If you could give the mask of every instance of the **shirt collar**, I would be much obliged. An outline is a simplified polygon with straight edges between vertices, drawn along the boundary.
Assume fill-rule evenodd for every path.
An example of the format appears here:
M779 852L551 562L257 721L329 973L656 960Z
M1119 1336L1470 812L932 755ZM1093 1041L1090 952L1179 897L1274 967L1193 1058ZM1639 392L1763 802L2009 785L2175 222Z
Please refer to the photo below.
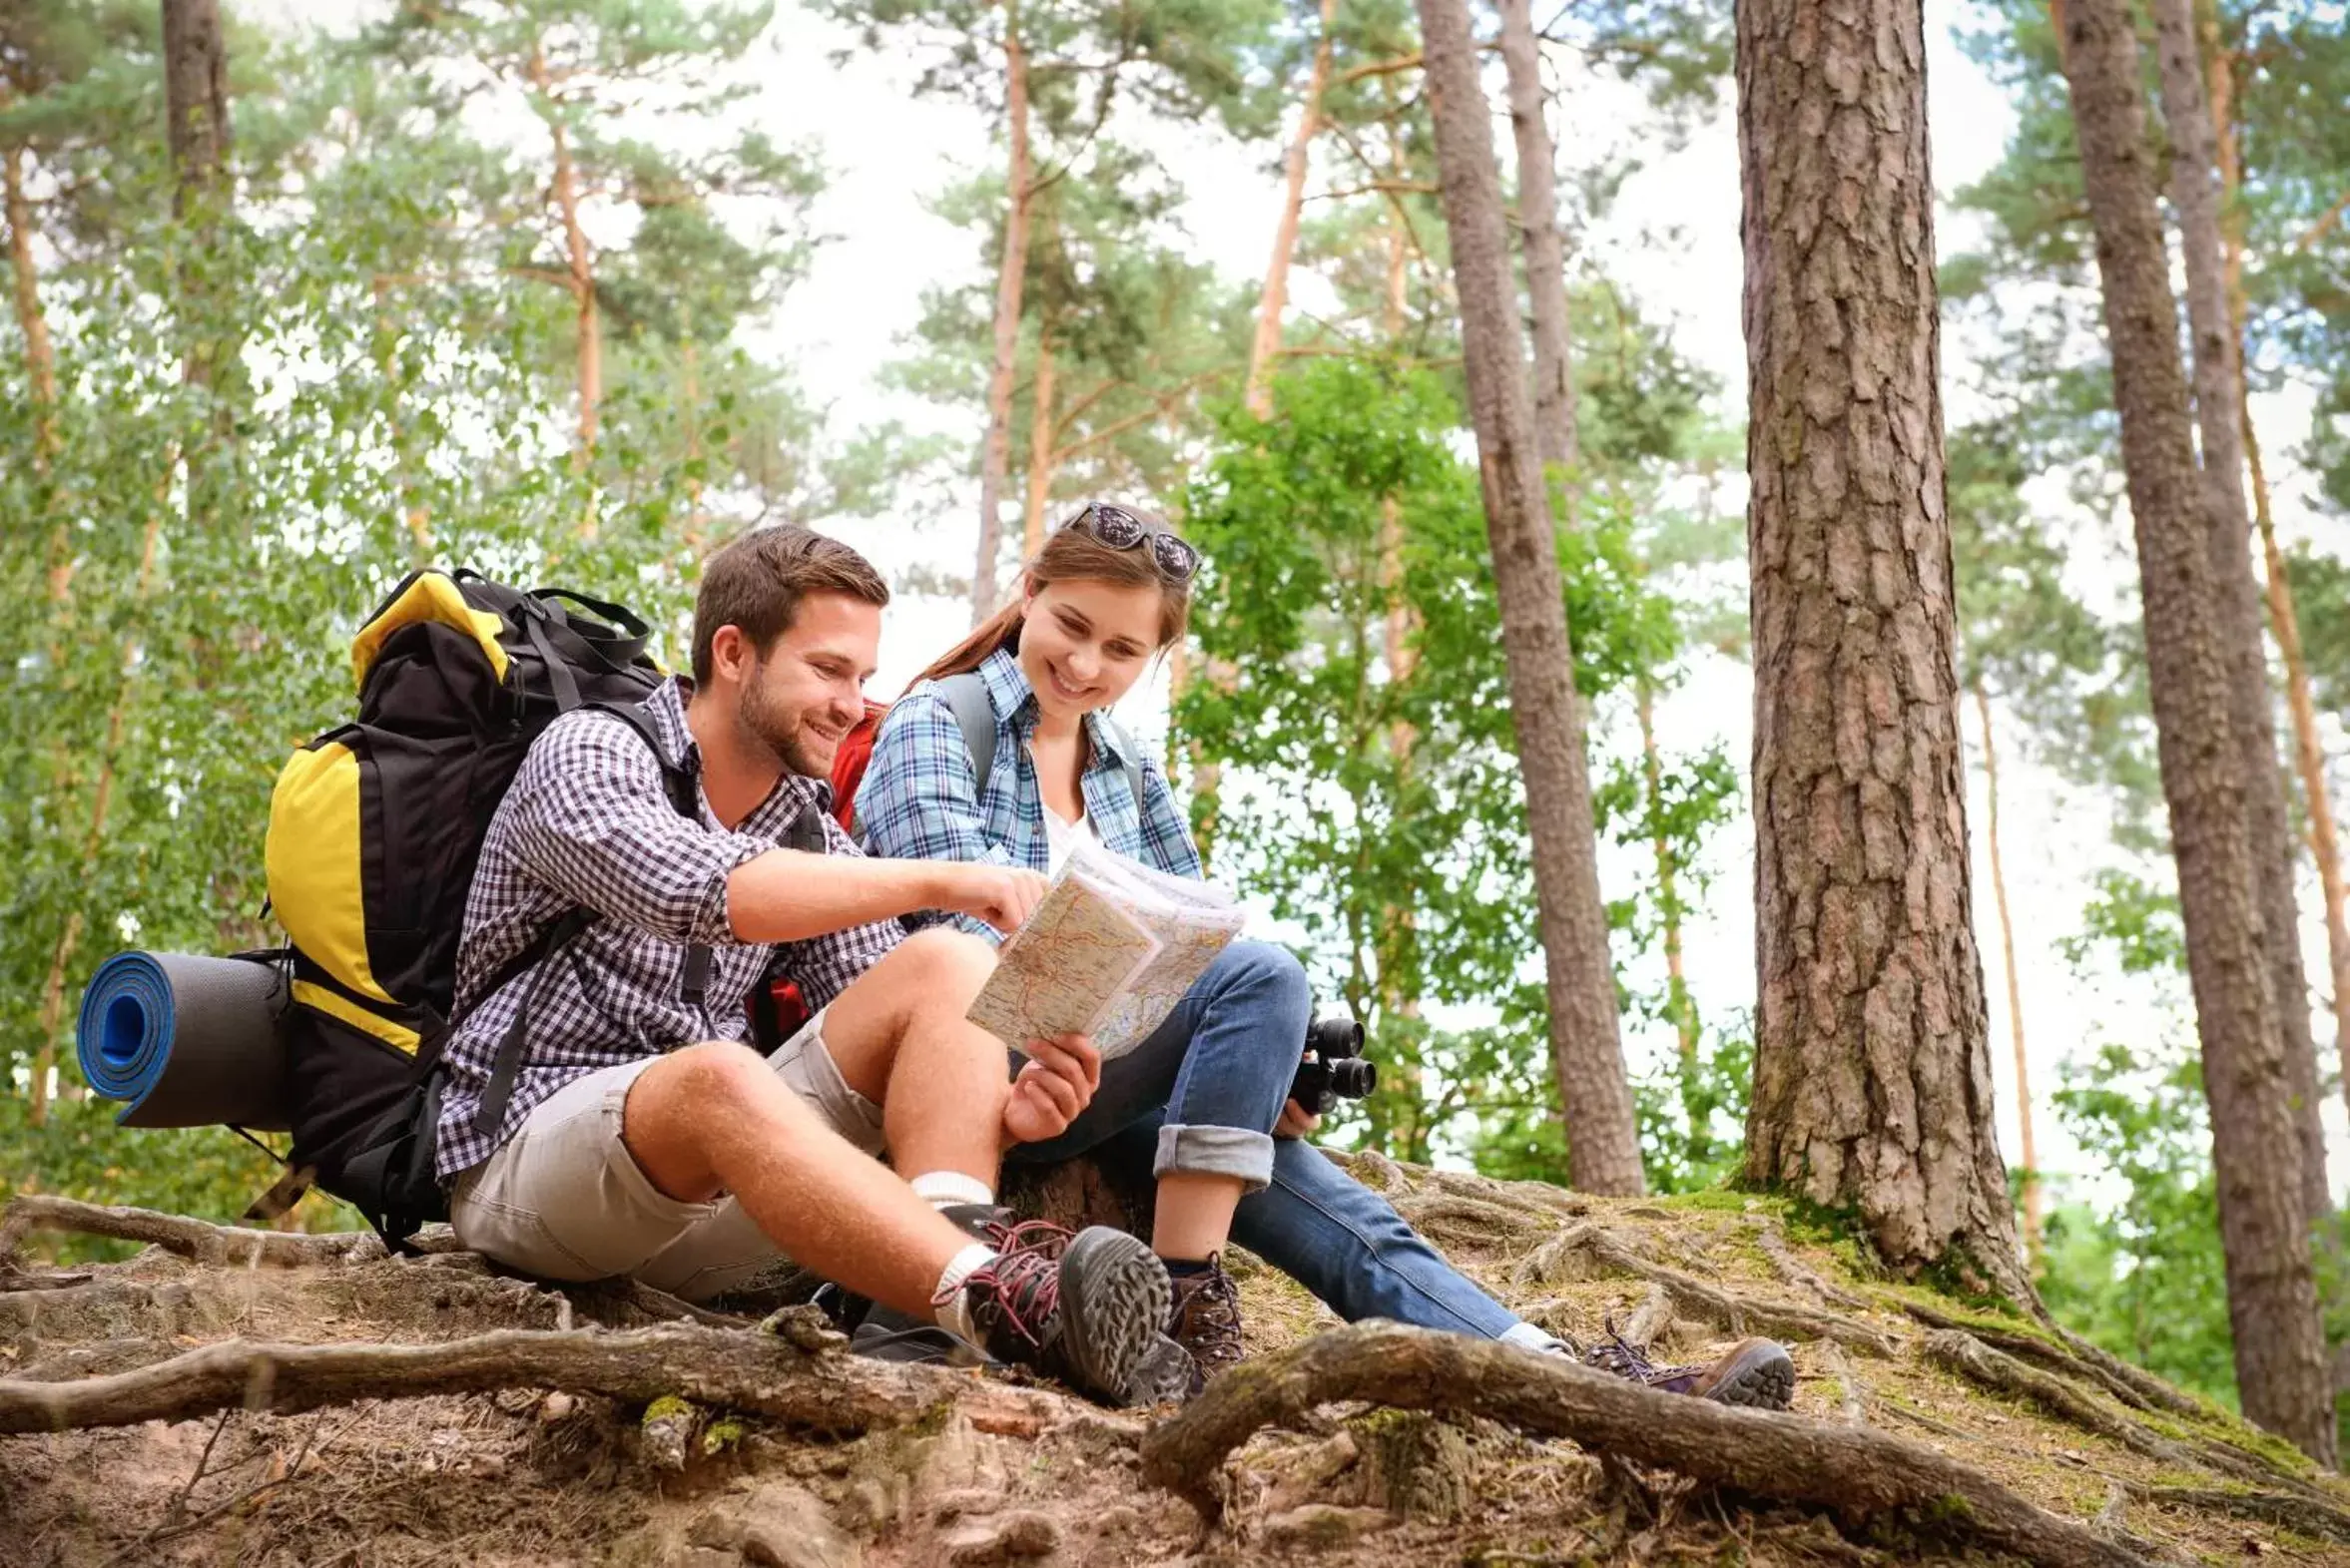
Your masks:
M703 760L686 718L686 707L693 693L691 678L681 673L664 682L643 704L669 757L700 781ZM789 822L809 808L828 813L833 805L830 780L810 779L787 772L767 797L739 824L738 830L756 831L780 821Z
M1008 648L998 648L976 668L996 716L1009 722L1016 737L1024 739L1033 731L1039 712L1033 688L1019 665L1017 654ZM1105 721L1103 710L1089 710L1084 719L1092 768L1108 766L1123 768L1135 760L1127 758L1114 728Z

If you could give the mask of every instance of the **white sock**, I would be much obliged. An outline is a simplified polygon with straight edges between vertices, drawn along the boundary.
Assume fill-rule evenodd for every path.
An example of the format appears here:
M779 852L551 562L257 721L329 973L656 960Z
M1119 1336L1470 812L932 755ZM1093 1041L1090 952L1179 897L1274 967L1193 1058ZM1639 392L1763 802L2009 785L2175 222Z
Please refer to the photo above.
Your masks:
M993 1205L995 1194L988 1185L964 1173L943 1169L914 1176L908 1184L915 1194L936 1209L965 1204Z
M971 1275L998 1257L990 1247L974 1242L962 1248L950 1259L942 1272L932 1298L934 1319L938 1325L965 1340L976 1343L980 1337L962 1288Z
M1519 1321L1499 1335L1499 1341L1540 1353L1571 1354L1569 1347L1559 1339L1530 1323Z

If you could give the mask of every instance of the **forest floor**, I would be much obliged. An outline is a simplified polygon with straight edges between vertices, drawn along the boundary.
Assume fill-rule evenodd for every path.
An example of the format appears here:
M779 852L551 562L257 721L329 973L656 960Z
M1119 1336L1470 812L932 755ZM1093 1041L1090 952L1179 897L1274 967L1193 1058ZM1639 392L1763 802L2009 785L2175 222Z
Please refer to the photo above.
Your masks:
M1381 1326L1346 1330L1284 1278L1244 1259L1239 1274L1253 1360L1185 1411L1106 1411L1041 1386L972 1371L893 1367L847 1356L805 1308L770 1321L678 1320L672 1304L610 1285L557 1293L493 1274L465 1253L392 1261L369 1241L238 1232L19 1197L0 1224L0 1564L606 1564L695 1567L1313 1562L1337 1565L2086 1563L2350 1562L2350 1487L2232 1417L2042 1324L1873 1276L1854 1249L1769 1201L1730 1194L1622 1202L1399 1166L1372 1155L1350 1162L1470 1273L1531 1320L1587 1341L1609 1320L1664 1359L1697 1359L1742 1333L1768 1333L1792 1346L1800 1379L1787 1417L1702 1405L1464 1339ZM9 1253L28 1234L77 1229L162 1241L125 1263L59 1268Z

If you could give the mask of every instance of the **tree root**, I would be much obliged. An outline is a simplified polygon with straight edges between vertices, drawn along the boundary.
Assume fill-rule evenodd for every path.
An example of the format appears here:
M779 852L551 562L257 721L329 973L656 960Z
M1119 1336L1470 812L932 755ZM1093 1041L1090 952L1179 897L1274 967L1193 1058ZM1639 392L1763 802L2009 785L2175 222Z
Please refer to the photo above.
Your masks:
M680 1324L617 1332L504 1329L444 1343L295 1345L230 1339L132 1370L68 1383L0 1378L0 1435L186 1419L229 1408L294 1413L356 1400L477 1392L516 1387L552 1388L644 1402L668 1395L738 1409L803 1429L846 1434L912 1423L950 1399L980 1429L1034 1434L1080 1407L1050 1392L1018 1389L945 1369L801 1350L775 1335Z
M1753 1239L1775 1276L1784 1283L1809 1292L1827 1305L1858 1310L1868 1309L1871 1304L1864 1299L1832 1283L1807 1266L1795 1255L1778 1226L1765 1222L1755 1225Z
M52 1195L17 1195L0 1214L0 1261L11 1260L24 1237L37 1232L76 1234L151 1244L202 1264L294 1267L333 1264L383 1256L381 1243L369 1232L310 1234L223 1226L138 1208L95 1205Z
M1569 1438L1585 1447L1762 1496L1862 1512L1919 1511L1952 1533L2053 1568L2139 1568L2146 1560L2079 1523L2040 1509L1970 1466L1878 1431L1725 1407L1648 1390L1567 1362L1465 1336L1385 1323L1358 1323L1227 1371L1184 1411L1148 1431L1142 1443L1143 1479L1181 1494L1210 1522L1220 1518L1219 1482L1224 1459L1260 1428L1321 1404L1350 1398L1457 1415L1484 1415L1538 1435Z
M1395 1199L1396 1211L1417 1230L1432 1240L1478 1247L1522 1241L1551 1230L1553 1217L1510 1207L1484 1198L1442 1194L1413 1194Z
M2130 1496L2145 1503L2212 1511L2289 1528L2307 1535L2350 1544L2350 1513L2302 1495L2276 1492L2127 1484Z
M1853 1318L1792 1304L1733 1296L1691 1276L1641 1258L1612 1233L1589 1222L1569 1227L1521 1261L1516 1272L1520 1284L1556 1279L1576 1252L1605 1270L1653 1282L1669 1292L1677 1310L1724 1324L1733 1334L1766 1333L1779 1338L1838 1342L1883 1358L1894 1356L1895 1346L1885 1334Z
M2091 1383L2134 1410L2151 1411L2155 1406L2130 1380L2114 1375L2099 1363L2069 1354L2035 1334L2020 1330L2004 1330L1952 1316L1922 1303L1906 1300L1901 1303L1904 1311L1929 1327L1967 1333L1984 1344L2058 1373ZM2198 1413L2189 1401L2185 1413Z
M1670 1293L1660 1284L1651 1284L1647 1294L1620 1330L1622 1339L1644 1349L1655 1342L1673 1323L1673 1311Z
M2054 1324L2055 1331L2079 1360L2095 1368L2102 1376L2128 1385L2146 1402L2140 1407L2161 1409L2176 1415L2199 1417L2207 1413L2203 1405L2176 1387L2117 1356L2059 1324Z
M2313 1487L2254 1452L2222 1441L2181 1442L2163 1435L2116 1410L2110 1410L2072 1384L1991 1347L1968 1331L1937 1330L1928 1335L1922 1348L1927 1358L1987 1388L2025 1399L2049 1414L2159 1462L2178 1467L2211 1469L2248 1483L2286 1485L2318 1507L2331 1507Z

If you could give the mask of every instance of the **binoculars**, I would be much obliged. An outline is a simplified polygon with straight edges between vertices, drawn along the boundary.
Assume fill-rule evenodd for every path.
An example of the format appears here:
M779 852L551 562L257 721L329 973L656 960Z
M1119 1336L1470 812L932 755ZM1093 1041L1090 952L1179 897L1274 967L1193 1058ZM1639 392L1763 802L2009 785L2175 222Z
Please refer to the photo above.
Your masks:
M1362 1099L1377 1087L1377 1066L1362 1056L1364 1030L1357 1020L1349 1016L1311 1019L1306 1032L1306 1056L1293 1081L1290 1096L1307 1113L1321 1116L1335 1098Z

